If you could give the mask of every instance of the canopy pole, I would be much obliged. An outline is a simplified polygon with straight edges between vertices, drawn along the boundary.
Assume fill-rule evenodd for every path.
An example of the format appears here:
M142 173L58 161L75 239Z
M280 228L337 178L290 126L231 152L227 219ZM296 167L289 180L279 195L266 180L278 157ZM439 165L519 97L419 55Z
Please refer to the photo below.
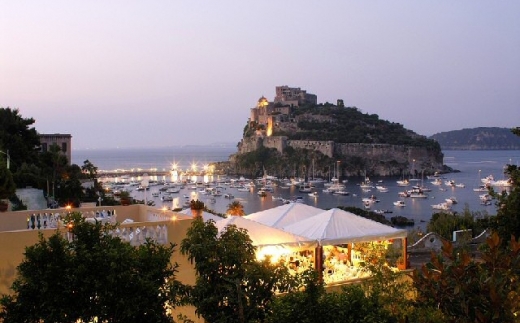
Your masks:
M318 245L315 249L315 258L314 256L315 262L315 270L316 270L318 274L318 278L321 283L323 280L323 249L321 245Z
M403 255L404 265L404 269L408 269L408 261L407 244L407 237L404 237L402 241L403 241L402 246L403 244Z
M347 246L347 258L350 265L352 265L352 243L348 243Z

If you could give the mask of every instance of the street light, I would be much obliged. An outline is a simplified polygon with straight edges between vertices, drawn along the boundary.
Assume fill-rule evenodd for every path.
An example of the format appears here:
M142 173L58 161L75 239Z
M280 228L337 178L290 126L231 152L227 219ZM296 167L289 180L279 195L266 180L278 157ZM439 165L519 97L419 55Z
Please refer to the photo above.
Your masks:
M11 168L10 167L10 159L9 150L8 150L5 152L4 152L0 150L0 153L5 154L7 157L7 169Z

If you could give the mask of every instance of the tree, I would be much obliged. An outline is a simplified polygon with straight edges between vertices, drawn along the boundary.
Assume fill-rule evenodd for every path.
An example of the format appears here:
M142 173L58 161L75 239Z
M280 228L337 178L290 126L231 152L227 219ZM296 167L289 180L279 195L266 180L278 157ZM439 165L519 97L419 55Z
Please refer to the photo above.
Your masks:
M9 169L7 169L6 164L2 161L0 161L0 200L5 199L7 199L11 197L15 194L16 186L13 180L13 178L11 173Z
M493 230L497 232L500 237L504 247L506 247L511 236L520 237L520 218L518 215L520 208L520 168L516 165L507 165L505 172L509 177L512 184L511 188L507 191L499 192L500 194L492 191L493 196L497 199L497 216L491 221L490 225ZM515 128L511 131L520 136L520 128Z
M245 214L243 206L239 201L234 201L228 205L226 213L226 214L236 216L244 216Z
M369 259L378 261L365 269L372 271L373 277L362 284L350 284L342 287L341 291L326 291L315 270L310 270L301 275L304 283L304 288L284 295L280 295L274 299L271 311L267 318L266 323L285 322L303 323L310 322L328 322L333 323L338 322L386 322L390 323L397 322L397 318L403 316L409 309L410 301L406 294L411 290L411 285L402 279L402 274L393 272L385 263L384 257L375 259L375 255Z
M446 322L518 322L517 314L520 310L520 243L512 237L509 241L508 248L503 248L499 235L495 231L487 240L486 247L481 257L482 261L475 261L467 250L456 250L450 242L444 242L441 256L432 254L431 262L423 266L421 270L414 273L414 282L418 293L417 300L418 306L432 309L437 308L443 313Z
M16 173L18 169L23 163L32 164L38 164L38 153L40 145L40 139L34 127L30 126L34 124L35 120L31 118L23 118L19 113L19 109L4 108L0 107L0 150L9 152L11 162L10 165L10 170L14 173Z
M0 302L0 320L5 323L16 322L90 322L95 320L101 322L172 322L172 318L167 309L167 305L171 305L181 287L174 277L178 266L170 262L175 245L164 246L149 240L136 248L109 233L115 226L86 223L79 212L71 214L65 221L69 226L69 240L58 231L47 240L40 234L40 241L36 244L26 248L25 257L18 267L18 276L12 286L13 294L3 296Z
M86 161L85 159L83 166L81 166L81 170L85 173L88 174L88 178L93 180L97 178L97 175L98 167L97 167L91 162L87 159Z
M276 291L286 291L295 284L285 267L272 264L268 261L257 262L255 255L255 249L246 231L235 226L228 226L220 235L213 221L205 222L200 218L196 218L187 232L186 238L181 242L180 250L193 262L197 276L195 286L188 286L189 296L189 302L196 307L196 313L201 316L208 322L216 323L223 322L251 322L264 320Z

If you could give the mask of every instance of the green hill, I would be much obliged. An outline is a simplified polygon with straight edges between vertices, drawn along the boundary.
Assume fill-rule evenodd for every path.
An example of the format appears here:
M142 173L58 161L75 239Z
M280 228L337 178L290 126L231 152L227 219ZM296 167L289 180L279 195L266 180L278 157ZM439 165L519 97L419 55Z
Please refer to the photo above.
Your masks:
M303 106L293 110L289 122L277 122L277 126L274 127L273 135L282 136L286 136L291 140L309 140L332 141L340 143L384 144L428 147L433 149L440 150L436 142L405 128L400 123L395 123L380 119L377 114L373 114L363 113L355 107L340 107L326 103L325 104L311 105Z
M443 150L520 150L520 137L513 134L509 128L491 127L479 127L477 128L473 128L437 133L430 137L438 142Z

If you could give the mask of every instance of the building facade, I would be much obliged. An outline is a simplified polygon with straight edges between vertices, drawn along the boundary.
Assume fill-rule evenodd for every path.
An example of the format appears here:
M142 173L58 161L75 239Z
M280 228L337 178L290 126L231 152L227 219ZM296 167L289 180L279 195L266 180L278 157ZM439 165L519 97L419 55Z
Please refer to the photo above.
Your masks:
M45 152L49 151L50 147L55 144L60 147L61 152L67 157L69 165L71 164L71 140L72 136L69 134L40 134L41 152Z

